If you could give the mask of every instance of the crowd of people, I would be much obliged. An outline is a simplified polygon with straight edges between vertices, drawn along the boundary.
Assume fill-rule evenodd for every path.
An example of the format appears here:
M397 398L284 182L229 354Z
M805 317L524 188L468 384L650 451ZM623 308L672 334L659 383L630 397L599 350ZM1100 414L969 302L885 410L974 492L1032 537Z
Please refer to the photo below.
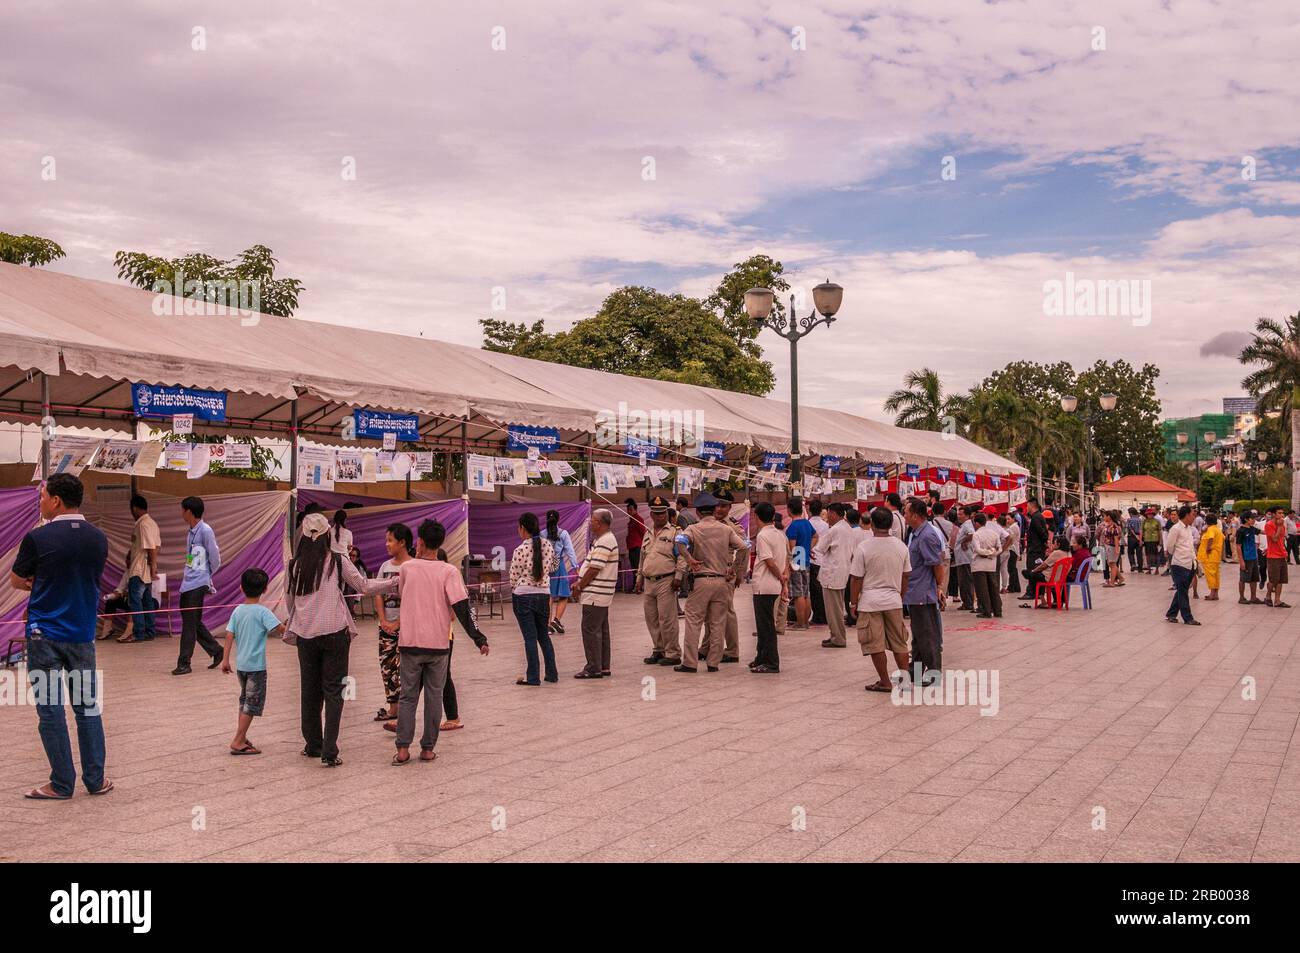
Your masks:
M578 602L585 665L572 677L589 682L612 677L610 607L619 588L640 597L651 648L643 662L688 675L742 661L735 591L749 580L754 617L752 674L781 672L780 642L787 632L826 626L825 650L847 648L850 629L874 671L867 692L890 692L906 680L925 685L942 675L943 612L964 610L984 620L1004 617L1004 597L1024 593L1023 608L1046 608L1069 596L1050 582L1063 574L1077 580L1094 570L1107 588L1126 585L1125 574L1165 574L1170 580L1169 621L1197 625L1189 605L1204 578L1207 600L1218 600L1223 562L1239 564L1239 603L1289 608L1282 598L1290 559L1300 562L1300 531L1294 515L1274 506L1265 513L1219 514L1191 508L1103 513L1090 520L1063 507L1044 509L1031 497L1024 510L945 505L937 493L904 501L892 493L862 513L856 505L789 498L784 515L767 501L752 505L748 530L733 513L733 493L723 488L687 499L652 498L647 526L634 500L627 500L626 551L621 551L611 508L592 509L586 553L581 561L557 511L521 514L509 569L512 609L522 636L525 669L515 684L532 688L559 680L553 637L564 635L565 606ZM283 613L262 603L270 582L266 570L250 567L239 579L243 600L228 617L223 646L202 619L222 557L201 498L191 495L179 504L187 527L179 606L181 633L175 676L189 675L196 644L210 657L209 668L237 675L240 699L231 756L261 754L248 734L267 704L266 642L276 636L297 648L303 755L333 767L342 763L337 747L358 604L371 600L378 619L378 670L386 704L374 716L395 738L394 766L411 763L420 699L424 704L418 760L433 761L439 732L462 727L450 667L456 622L484 656L489 653L461 568L447 560L444 528L435 521L386 527L387 559L371 578L360 561L345 512L303 514L285 573ZM105 535L80 513L83 488L77 477L58 473L39 490L42 525L25 535L12 568L11 584L30 592L25 626L28 673L58 687L72 674L79 692L37 697L40 734L51 765L50 782L27 793L38 800L71 798L76 777L64 712L65 700L75 711L84 783L92 795L109 793L94 663L95 641L115 631L96 620L118 606L128 623L118 642L147 642L155 637L157 604L150 594L163 541L143 496L130 499L133 528L123 584L100 613L100 586L108 551Z

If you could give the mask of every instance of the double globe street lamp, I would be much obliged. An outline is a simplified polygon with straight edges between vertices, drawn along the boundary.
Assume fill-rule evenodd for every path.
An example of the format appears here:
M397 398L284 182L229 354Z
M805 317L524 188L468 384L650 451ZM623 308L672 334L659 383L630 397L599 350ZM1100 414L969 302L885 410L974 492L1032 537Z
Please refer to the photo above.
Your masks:
M765 326L790 341L791 407L791 442L790 461L792 481L801 493L802 456L799 441L798 416L798 383L797 342L820 324L831 325L842 303L843 287L828 280L812 288L814 309L807 317L797 318L795 314L795 295L791 294L789 311L783 315L773 313L775 294L771 289L758 287L749 289L744 295L745 312L760 331Z
M1190 438L1193 445L1196 481L1195 485L1198 504L1200 501L1200 477L1199 454L1202 444L1200 431L1192 434ZM1179 431L1176 435L1176 441L1180 447L1186 447L1189 441L1189 433ZM1216 442L1217 436L1214 431L1204 431L1204 445L1211 446Z
M1083 484L1080 488L1080 499L1081 507L1086 513L1089 508L1087 504L1087 487L1091 480L1091 465L1093 454L1092 425L1104 414L1115 411L1118 400L1117 394L1105 393L1098 397L1100 412L1086 411L1080 415L1085 428L1087 443L1087 452L1084 464ZM1073 395L1061 396L1059 403L1062 410L1068 414L1075 414L1079 409L1079 399Z

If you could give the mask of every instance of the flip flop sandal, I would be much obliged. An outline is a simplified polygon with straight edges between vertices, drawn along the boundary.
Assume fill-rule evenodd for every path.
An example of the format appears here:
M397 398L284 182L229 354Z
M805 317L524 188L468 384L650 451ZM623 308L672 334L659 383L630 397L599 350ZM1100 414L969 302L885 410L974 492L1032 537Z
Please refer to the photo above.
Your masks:
M109 794L115 787L114 782L110 781L99 789L94 791L88 792L93 796L99 796Z
M539 683L528 682L525 678L521 677L516 680L515 684L518 686L527 686L536 687Z
M386 709L379 709L376 714L373 720L378 722L391 720L393 718L388 713Z
M428 763L437 760L437 753L431 750L427 751L422 750L419 759L422 762ZM427 758L426 755L430 755Z
M407 755L403 760L399 754L395 754L391 762L392 766L402 766L411 763L412 759L408 749Z
M459 730L463 728L463 724L444 724L440 726L440 732Z
M71 799L71 795L46 794L39 787L23 795L26 799L41 800L64 800Z
M235 756L256 755L262 752L250 743L246 742L244 746L238 749L230 749L230 755Z
M893 689L893 686L883 686L878 683L866 686L866 691L870 692L887 693L892 693Z

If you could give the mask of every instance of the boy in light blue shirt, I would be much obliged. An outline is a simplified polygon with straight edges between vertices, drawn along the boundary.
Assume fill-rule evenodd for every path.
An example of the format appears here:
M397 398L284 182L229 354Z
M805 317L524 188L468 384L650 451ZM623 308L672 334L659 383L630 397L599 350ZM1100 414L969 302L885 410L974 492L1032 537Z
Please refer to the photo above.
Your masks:
M237 672L241 690L237 732L229 747L231 755L254 755L262 752L245 737L253 718L263 714L267 681L266 662L266 642L269 635L282 635L283 625L268 608L260 604L260 598L270 583L266 571L254 568L245 571L240 578L241 589L246 598L243 604L235 608L227 624L227 635L221 668L224 673L231 673L232 641L234 650L234 666Z

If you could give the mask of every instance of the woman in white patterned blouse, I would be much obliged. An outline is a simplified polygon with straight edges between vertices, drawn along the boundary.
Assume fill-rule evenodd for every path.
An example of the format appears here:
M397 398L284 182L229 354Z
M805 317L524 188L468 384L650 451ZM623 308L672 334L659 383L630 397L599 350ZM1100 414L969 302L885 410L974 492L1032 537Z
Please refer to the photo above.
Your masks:
M549 632L550 575L555 564L555 553L550 543L541 537L536 513L526 512L519 519L519 534L522 541L513 554L510 567L510 580L512 588L512 607L523 636L527 663L527 673L516 681L517 685L536 686L540 684L538 650L540 644L545 670L545 681L553 683L559 680L554 651Z

